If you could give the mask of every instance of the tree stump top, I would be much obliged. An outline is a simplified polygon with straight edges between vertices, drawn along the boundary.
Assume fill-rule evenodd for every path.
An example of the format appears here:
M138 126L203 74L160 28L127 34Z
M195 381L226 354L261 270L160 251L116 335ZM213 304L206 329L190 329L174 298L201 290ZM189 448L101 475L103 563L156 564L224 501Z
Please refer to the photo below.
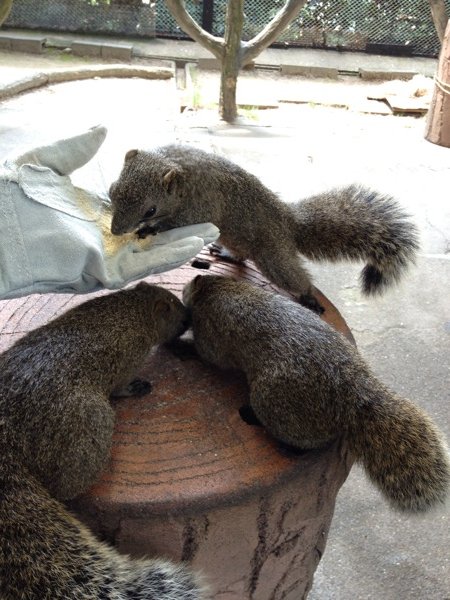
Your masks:
M239 373L221 371L196 359L183 360L164 348L159 348L150 357L140 373L154 384L152 391L145 397L114 400L117 415L110 466L81 502L92 510L134 517L210 509L217 505L241 503L248 496L274 489L295 478L302 472L306 481L308 472L324 461L338 461L341 454L334 445L327 449L297 453L282 446L260 427L248 425L240 417L238 409L248 402L247 387L244 376ZM86 299L88 297L50 294L0 302L0 347L3 351L18 337ZM148 277L147 281L166 287L179 296L185 284L199 273L228 275L247 280L267 289L274 289L251 264L240 266L221 263L204 251L199 258L212 264L208 271L202 271L189 265L157 276ZM352 336L338 310L318 291L317 295L325 310L322 318L352 340Z

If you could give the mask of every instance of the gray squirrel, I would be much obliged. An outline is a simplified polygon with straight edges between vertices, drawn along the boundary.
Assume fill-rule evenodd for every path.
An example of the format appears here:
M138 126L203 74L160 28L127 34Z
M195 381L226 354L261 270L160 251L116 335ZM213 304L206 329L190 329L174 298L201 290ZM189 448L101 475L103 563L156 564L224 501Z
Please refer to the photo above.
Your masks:
M417 229L394 198L364 187L352 185L318 194L291 205L284 203L256 177L225 158L193 147L174 144L157 148L151 151L128 150L119 179L110 186L113 215L111 231L117 235L136 231L140 237L181 226L209 221L220 229L220 241L229 251L217 244L211 246L211 252L227 260L240 261L250 258L267 278L279 287L296 295L302 304L319 312L322 308L314 297L311 279L298 254L314 260L363 260L367 263L361 274L362 290L367 295L379 293L399 279L404 271L414 260L419 245Z
M114 422L114 411L109 402L109 396L143 395L151 389L146 380L132 378L154 346L168 341L184 331L188 324L187 311L176 297L165 289L141 283L136 287L90 300L26 335L0 356L0 566L0 600L200 600L206 598L200 578L184 566L161 560L132 560L100 541L59 502L82 494L96 479L109 459Z
M196 276L184 289L183 300L190 310L195 348L201 358L223 369L240 369L246 374L250 391L250 407L243 407L241 414L247 422L260 423L277 439L296 448L307 449L322 447L342 435L346 436L351 451L394 508L411 512L425 511L445 501L449 491L450 475L449 455L441 434L428 415L413 403L392 392L375 377L354 346L311 311L285 297L262 290L251 284L217 276Z

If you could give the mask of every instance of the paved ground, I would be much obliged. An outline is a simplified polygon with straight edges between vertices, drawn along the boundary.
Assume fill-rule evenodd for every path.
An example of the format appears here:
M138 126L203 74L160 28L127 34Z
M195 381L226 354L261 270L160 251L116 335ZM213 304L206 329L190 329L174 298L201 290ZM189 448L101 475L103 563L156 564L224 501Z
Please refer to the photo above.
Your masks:
M354 181L364 182L395 194L415 218L423 234L420 260L401 286L380 299L368 301L361 296L357 284L358 266L311 264L317 286L334 301L352 329L360 350L378 375L397 392L407 396L428 410L450 439L449 398L450 314L450 205L448 201L450 150L433 145L423 140L424 118L365 115L351 108L346 110L318 105L312 101L302 105L280 105L278 109L262 111L250 110L235 127L218 122L215 109L179 112L179 97L173 80L157 81L107 79L65 83L16 97L0 103L0 156L26 144L68 135L102 121L110 132L97 160L76 175L79 183L107 186L120 169L123 153L131 147L148 146L176 140L195 144L223 154L251 170L288 202L328 186ZM450 600L449 511L445 509L417 519L392 512L356 466L340 492L326 552L317 572L310 600ZM271 75L267 81L260 73L255 80L248 75L242 85L251 89L286 85L320 95L326 88L328 97L364 93L364 87L345 77L334 83ZM46 64L61 65L60 58L22 56L0 53L0 82L22 75L28 69L42 70ZM208 75L199 80L205 100L217 84L217 75Z

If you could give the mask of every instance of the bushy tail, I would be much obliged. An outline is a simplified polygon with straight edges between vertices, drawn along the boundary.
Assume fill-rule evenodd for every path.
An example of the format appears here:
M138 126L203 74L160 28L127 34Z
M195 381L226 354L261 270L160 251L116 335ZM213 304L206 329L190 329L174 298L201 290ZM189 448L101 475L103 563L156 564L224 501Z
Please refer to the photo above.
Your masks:
M362 260L367 262L361 274L361 284L364 293L368 295L383 292L385 288L398 281L410 263L414 263L416 254L419 247L418 230L396 200L392 197L361 186L352 185L312 196L293 206L298 224L298 233L297 240L299 251L308 258L315 260Z
M18 464L4 462L2 458L3 463L0 467L0 599L5 600L86 600L105 598L113 600L199 600L205 597L197 577L183 566L160 560L133 560L119 554L112 548L96 539L91 532L74 517L57 501L52 498L36 479Z
M358 460L362 463L371 479L380 489L394 508L412 512L423 512L446 501L449 492L450 480L450 464L448 450L438 429L426 413L409 401L386 391L374 401L358 408L358 415L356 424L349 435L350 446Z

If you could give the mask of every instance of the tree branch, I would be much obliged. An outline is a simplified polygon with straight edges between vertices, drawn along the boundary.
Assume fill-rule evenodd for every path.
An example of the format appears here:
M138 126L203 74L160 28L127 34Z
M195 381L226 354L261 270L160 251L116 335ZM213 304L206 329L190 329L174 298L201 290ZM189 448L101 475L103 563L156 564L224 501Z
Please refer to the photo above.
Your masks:
M0 26L5 22L7 18L11 10L12 6L13 0L0 0Z
M249 63L263 50L273 43L279 36L290 24L295 18L306 3L307 0L287 0L283 8L279 11L268 25L257 35L251 40L247 42L243 42L242 67Z
M189 14L186 9L184 0L166 0L166 5L182 30L194 40L211 52L215 57L222 61L224 49L223 48L224 44L223 40L210 34L197 24L193 18Z
M434 23L439 39L442 45L444 37L445 31L447 24L448 18L446 10L445 0L429 0L429 3Z

